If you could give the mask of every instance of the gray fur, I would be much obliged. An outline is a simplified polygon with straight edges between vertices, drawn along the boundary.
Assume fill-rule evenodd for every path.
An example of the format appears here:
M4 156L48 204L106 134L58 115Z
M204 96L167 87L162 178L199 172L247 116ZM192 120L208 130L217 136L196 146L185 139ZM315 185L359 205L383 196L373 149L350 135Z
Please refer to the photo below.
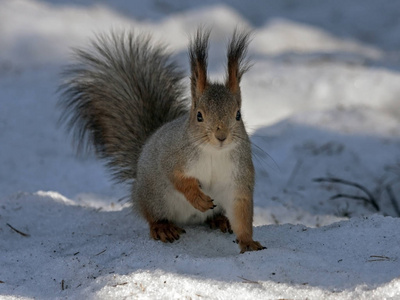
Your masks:
M93 146L101 158L105 159L116 179L120 181L131 181L137 175L137 162L143 145L151 134L163 125L187 113L187 100L183 98L182 72L178 70L176 65L165 52L163 45L154 45L148 36L140 35L136 36L132 33L113 33L109 36L100 36L91 42L91 50L75 50L77 63L68 67L63 74L65 82L61 87L62 96L60 102L64 110L61 119L73 133L75 138L78 142L78 151Z
M188 116L184 116L165 125L153 134L144 147L139 159L137 183L133 198L138 210L145 214L149 212L155 220L168 220L174 222L182 222L183 217L176 214L179 208L174 209L175 206L184 206L188 205L187 210L191 210L190 204L174 192L170 176L177 167L186 172L203 157L201 153L210 152L210 159L216 158L223 153L228 154L233 173L231 185L233 190L238 193L244 190L252 197L254 185L254 171L251 154L251 145L242 120L236 120L235 116L241 105L241 97L240 92L231 92L226 84L207 82L204 90L200 95L196 91L196 86L199 76L198 71L206 72L207 66L207 54L209 31L203 32L199 30L194 37L189 46L189 55L191 67L192 106ZM228 49L228 53L235 53L235 60L242 62L247 44L247 35L235 33ZM215 202L217 206L216 210L203 213L193 211L184 219L183 223L202 221L209 216L220 213L226 213L230 208L216 197ZM218 131L225 131L229 143L219 149L218 143L213 146ZM200 182L205 193L210 192L209 196L214 198L212 189L219 185L218 178L208 187L205 182ZM198 122L196 117L198 110L202 112L204 118L204 122ZM208 178L212 178L216 170L210 169ZM240 65L240 77L245 70L244 66ZM252 207L252 198L250 198L248 204ZM229 59L233 60L232 54ZM232 202L228 205L233 206Z
M64 108L63 119L73 131L80 148L93 145L100 156L107 161L116 178L122 181L136 179L132 194L133 205L149 223L152 236L163 241L172 241L180 237L171 223L191 223L202 222L215 215L224 214L228 219L237 237L242 252L263 249L260 243L253 241L252 232L254 173L250 142L240 115L241 104L240 79L249 66L244 61L249 37L247 33L235 31L228 48L228 60L227 79L225 83L210 83L207 78L207 56L209 32L199 29L189 45L189 55L191 67L191 82L192 104L189 110L185 105L186 101L182 95L181 74L160 46L154 46L148 37L141 36L135 37L131 34L113 34L109 37L101 37L92 43L93 52L77 50L78 64L72 66L65 72L66 82L61 88L62 92L61 104ZM181 185L188 184L189 192Z

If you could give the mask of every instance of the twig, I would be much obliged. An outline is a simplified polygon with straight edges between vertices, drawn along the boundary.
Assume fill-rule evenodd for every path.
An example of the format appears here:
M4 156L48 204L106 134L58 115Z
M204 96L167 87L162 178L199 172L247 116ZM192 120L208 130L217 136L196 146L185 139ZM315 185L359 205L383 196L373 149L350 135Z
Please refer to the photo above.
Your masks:
M113 287L122 286L128 284L128 282L122 282L124 283L118 283L111 286Z
M243 277L239 276L237 277L243 280L244 280L243 283L247 283L260 284L259 282L247 279Z
M352 195L346 194L340 194L342 193L335 195L329 198L331 200L337 199L340 198L346 198L350 199L363 201L367 203L370 203L370 199L365 197Z
M387 185L386 188L386 190L389 196L389 198L394 208L394 209L399 217L400 217L400 210L399 206L392 189L391 186L392 185Z
M368 197L369 198L359 199L357 200L361 200L365 201L370 204L374 207L376 211L380 211L380 208L375 198L369 190L363 186L357 183L345 180L338 178L316 178L312 181L319 182L325 182L338 183L346 185L355 187L359 189L365 193ZM351 199L356 199L353 197L358 197L356 196L352 196Z
M5 224L8 226L13 230L19 234L25 237L29 237L30 235L26 233L22 232L19 230L15 228L8 223Z
M287 182L287 186L291 185L301 167L303 163L303 161L302 159L298 159L296 163Z
M98 256L104 253L104 251L105 253L107 249L104 249L104 250L94 255L97 256Z
M368 262L381 261L390 261L391 259L391 258L386 256L380 255L371 255L369 260L368 261Z

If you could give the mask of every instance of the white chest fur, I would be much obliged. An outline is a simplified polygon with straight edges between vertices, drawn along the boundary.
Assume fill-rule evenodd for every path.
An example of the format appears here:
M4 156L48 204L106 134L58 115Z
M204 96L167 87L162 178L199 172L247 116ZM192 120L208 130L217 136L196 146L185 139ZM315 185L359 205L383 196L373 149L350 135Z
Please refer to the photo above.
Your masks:
M205 212L201 212L193 207L180 192L176 191L172 186L165 198L169 212L169 220L180 223L199 223L203 222L209 217L216 213L226 213L232 206L234 199L235 186L234 181L234 175L236 168L235 162L232 159L229 150L218 151L217 149L208 149L202 150L197 159L186 166L185 175L193 177L199 180L202 191L213 199L216 208Z
M225 150L219 151L218 149L210 148L212 149L207 148L202 150L197 160L192 163L188 168L186 172L188 176L196 177L200 182L203 192L213 198L216 205L222 205L224 208L227 202L233 201L234 180L235 162L232 160L230 150Z

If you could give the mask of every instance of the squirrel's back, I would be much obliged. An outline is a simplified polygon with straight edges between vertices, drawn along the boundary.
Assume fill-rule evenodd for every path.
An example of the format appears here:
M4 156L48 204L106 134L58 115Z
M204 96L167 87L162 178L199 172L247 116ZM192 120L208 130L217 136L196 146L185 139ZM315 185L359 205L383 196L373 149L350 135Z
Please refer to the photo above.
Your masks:
M187 113L187 104L183 94L184 89L181 83L183 74L171 60L169 55L163 50L163 46L153 44L150 38L143 35L135 36L131 33L113 34L109 36L101 36L92 42L90 50L76 50L77 63L69 67L64 73L65 82L61 87L62 95L60 103L64 108L61 120L66 123L78 142L78 149L88 148L93 144L100 157L104 158L118 180L122 181L134 179L137 173L137 163L142 147L151 134L163 125Z

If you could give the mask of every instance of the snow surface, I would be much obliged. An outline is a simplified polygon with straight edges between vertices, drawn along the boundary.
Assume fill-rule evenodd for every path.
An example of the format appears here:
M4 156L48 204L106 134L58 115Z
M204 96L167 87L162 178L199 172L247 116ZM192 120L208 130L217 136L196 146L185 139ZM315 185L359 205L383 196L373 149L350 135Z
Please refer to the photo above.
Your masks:
M0 0L0 299L327 299L400 299L400 218L392 202L400 203L400 12L400 3L396 1L311 1L188 1L178 0L126 1ZM167 43L183 67L188 70L186 49L188 36L200 24L213 26L210 54L211 78L223 78L226 41L237 24L254 31L250 52L254 66L243 78L242 87L244 101L243 114L252 137L257 175L255 198L254 237L269 249L241 254L233 236L210 230L205 226L189 226L180 240L170 245L150 240L146 223L132 213L126 198L128 187L113 184L103 165L92 155L76 158L69 135L56 125L60 112L56 106L60 71L70 60L71 47L82 46L96 33L117 29L131 29L148 32ZM365 195L360 189L338 183L322 183L312 180L319 177L335 177L361 184L373 194L381 208L377 212L370 204L352 199L329 199L336 194Z

